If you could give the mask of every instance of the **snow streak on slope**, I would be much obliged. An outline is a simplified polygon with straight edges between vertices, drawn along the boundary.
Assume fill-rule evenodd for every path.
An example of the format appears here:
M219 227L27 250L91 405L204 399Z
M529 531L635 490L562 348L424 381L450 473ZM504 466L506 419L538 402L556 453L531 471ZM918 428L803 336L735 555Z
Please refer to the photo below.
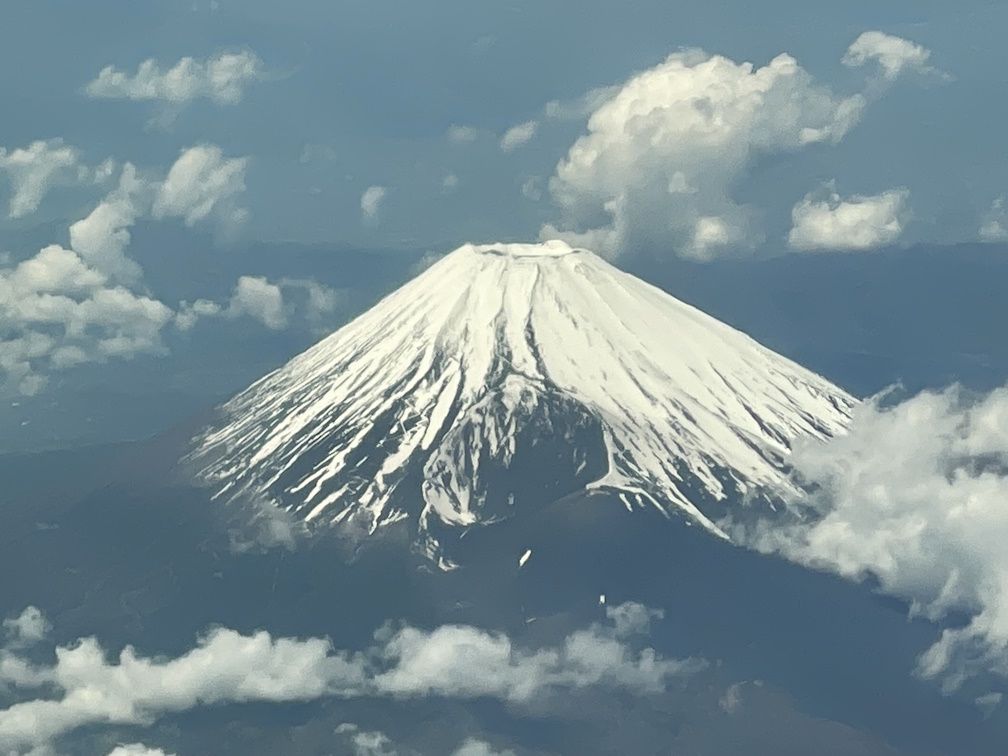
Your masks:
M464 245L343 328L229 401L222 409L222 420L197 439L193 455L203 478L229 490L252 490L311 523L338 523L354 532L371 533L385 523L411 518L432 555L437 552L435 528L488 523L513 515L516 494L511 468L548 476L554 495L601 488L618 493L627 507L655 506L667 514L680 511L715 532L720 532L696 501L755 491L783 494L792 486L780 464L796 436L829 436L844 429L855 400L824 379L759 345L748 337L583 250L550 241L539 245Z

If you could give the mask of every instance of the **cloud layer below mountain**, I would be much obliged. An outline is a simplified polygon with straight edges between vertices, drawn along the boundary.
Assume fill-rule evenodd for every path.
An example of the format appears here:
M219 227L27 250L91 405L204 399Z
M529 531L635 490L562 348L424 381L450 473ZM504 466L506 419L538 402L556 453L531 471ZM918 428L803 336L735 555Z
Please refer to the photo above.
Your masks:
M804 521L784 527L765 523L754 531L735 530L735 536L761 550L780 553L797 562L857 580L873 575L882 591L910 602L912 612L938 622L958 612L969 617L967 624L945 628L939 640L919 659L917 674L939 680L945 692L952 693L971 677L995 674L1008 681L1008 551L1004 546L1008 541L1008 388L1002 388L978 399L955 387L939 392L927 391L895 404L880 397L857 408L849 433L825 443L805 443L796 448L791 458L797 477L814 491L802 505Z
M665 659L637 640L662 613L630 603L607 608L606 621L574 632L556 647L520 648L505 635L465 625L445 625L432 630L388 624L375 633L373 646L361 652L336 650L326 638L275 638L263 630L247 635L222 627L209 632L188 652L169 660L141 656L128 646L113 661L93 636L55 650L55 663L41 666L32 664L14 647L0 654L0 683L15 687L23 700L0 712L0 748L23 754L84 726L122 724L149 725L166 715L224 703L308 701L324 697L348 698L433 696L464 699L496 698L516 706L533 706L536 700L557 692L598 686L636 695L657 694L705 666L696 659ZM11 626L36 626L31 608ZM57 696L42 693L54 689Z

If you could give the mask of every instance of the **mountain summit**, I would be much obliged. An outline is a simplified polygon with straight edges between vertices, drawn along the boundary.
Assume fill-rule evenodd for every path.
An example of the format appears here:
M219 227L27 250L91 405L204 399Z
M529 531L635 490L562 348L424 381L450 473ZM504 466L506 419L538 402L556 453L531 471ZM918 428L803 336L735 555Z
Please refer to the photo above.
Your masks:
M252 494L284 509L313 528L333 528L358 541L397 522L407 526L420 549L444 567L453 565L445 546L472 526L489 525L566 496L607 493L631 511L653 507L668 516L679 514L721 536L716 521L727 500L778 499L793 487L783 464L794 438L825 437L843 431L856 400L828 381L764 347L742 333L609 264L591 252L553 241L540 244L463 245L345 326L221 406L218 419L196 438L190 455L200 478L227 496Z

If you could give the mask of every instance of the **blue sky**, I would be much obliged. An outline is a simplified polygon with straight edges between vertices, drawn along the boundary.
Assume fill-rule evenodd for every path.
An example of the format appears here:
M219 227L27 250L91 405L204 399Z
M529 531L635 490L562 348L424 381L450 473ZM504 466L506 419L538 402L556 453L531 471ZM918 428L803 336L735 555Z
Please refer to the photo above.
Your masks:
M743 2L599 4L568 3L251 2L23 2L8 2L0 35L0 210L0 391L25 414L40 401L59 404L86 383L115 391L194 390L203 403L227 393L329 330L413 270L417 259L468 241L564 237L620 261L640 256L700 264L781 256L875 255L899 247L979 242L1001 248L1007 235L1008 157L1000 127L1008 115L1001 31L1008 26L1008 8L1000 4ZM355 250L401 250L383 280L365 285L349 256ZM224 344L256 345L221 361ZM190 377L223 370L217 382ZM7 425L40 420L19 415ZM338 258L306 251L339 250Z
M863 31L876 29L911 40L931 50L930 63L951 76L905 76L869 105L857 126L837 145L785 155L756 166L735 189L742 197L756 197L769 214L767 251L778 250L792 204L818 183L835 179L839 194L871 194L899 185L910 189L913 214L901 240L957 241L974 238L991 205L1005 190L1005 157L997 127L1008 110L998 29L1008 21L1008 10L996 3L822 3L775 2L753 6L736 2L603 4L541 3L293 3L163 2L136 4L100 1L84 5L65 2L12 2L3 31L0 87L9 107L0 139L9 150L39 139L62 138L96 163L110 157L164 170L184 147L200 142L218 143L229 155L250 157L244 201L252 212L240 238L352 243L367 246L435 247L467 238L530 237L556 215L544 183L585 125L584 118L558 123L542 117L550 100L572 100L597 87L618 85L682 47L696 47L761 67L781 52L790 53L818 84L845 95L862 88L865 70L847 70L839 63L848 45ZM248 83L239 103L222 106L197 98L164 127L147 126L164 111L159 103L89 99L81 90L107 65L130 73L151 57L167 69L185 55L203 61L224 51L248 51L261 59L262 79ZM539 119L537 137L521 150L501 154L496 139L511 126ZM379 224L361 224L359 197L371 185L388 186ZM471 144L452 144L445 134L453 123L487 132ZM72 198L53 196L38 210L44 219L73 211ZM543 183L538 202L521 195L521 185L535 176ZM457 191L443 191L443 178L457 176ZM70 193L79 205L88 201L83 193Z

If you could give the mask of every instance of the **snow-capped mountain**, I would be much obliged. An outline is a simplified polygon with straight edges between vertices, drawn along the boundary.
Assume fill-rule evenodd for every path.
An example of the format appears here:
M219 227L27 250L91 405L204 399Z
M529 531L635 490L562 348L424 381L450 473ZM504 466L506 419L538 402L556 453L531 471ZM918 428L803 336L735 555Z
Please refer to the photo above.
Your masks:
M315 528L331 527L358 539L404 521L424 552L448 567L447 538L574 493L609 492L631 511L652 506L668 516L679 513L716 534L719 501L787 495L793 487L782 464L794 438L842 433L856 400L826 380L758 344L749 337L585 251L556 241L539 244L466 245L451 253L353 321L224 404L216 421L196 438L189 460L221 497L255 494Z

